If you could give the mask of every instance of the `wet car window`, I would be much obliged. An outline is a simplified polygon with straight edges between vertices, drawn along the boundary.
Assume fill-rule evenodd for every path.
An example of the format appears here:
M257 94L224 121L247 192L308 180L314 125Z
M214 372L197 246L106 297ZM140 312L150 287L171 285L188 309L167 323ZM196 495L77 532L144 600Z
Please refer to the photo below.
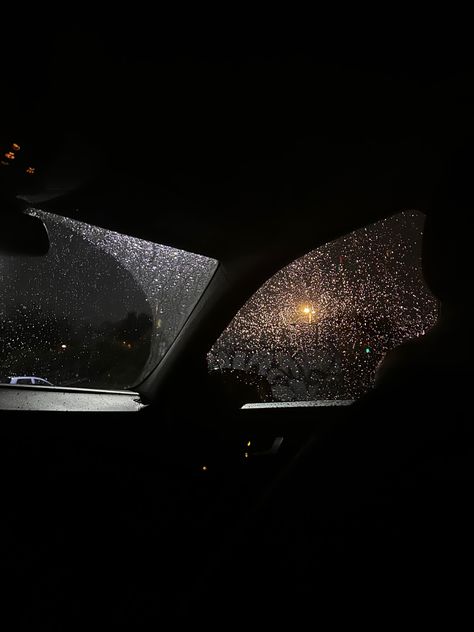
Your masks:
M211 278L218 264L214 259L145 241L37 210L29 210L45 221L50 237L51 245L47 256L37 257L0 255L0 372L4 382L12 382L8 376L32 375L58 386L110 389L128 389L140 382L159 362L173 342Z
M438 304L424 283L421 270L421 242L425 215L416 211L405 211L324 245L293 262L269 279L242 308L208 353L208 369L232 380L236 376L244 376L247 383L255 382L262 401L352 400L359 397L372 387L377 366L388 350L408 339L423 335L436 322Z

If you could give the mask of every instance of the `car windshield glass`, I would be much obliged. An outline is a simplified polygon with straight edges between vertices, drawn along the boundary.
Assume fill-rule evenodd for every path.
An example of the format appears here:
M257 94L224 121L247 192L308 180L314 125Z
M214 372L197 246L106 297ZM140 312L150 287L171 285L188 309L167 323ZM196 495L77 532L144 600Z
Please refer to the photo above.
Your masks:
M416 211L406 211L341 237L310 252L281 270L265 283L241 309L208 353L209 371L217 377L235 383L236 377L258 387L260 401L352 400L359 397L373 386L377 368L387 352L407 340L423 335L437 320L437 303L424 282L421 269L421 241L425 215Z
M218 264L216 260L170 247L149 242L37 210L29 210L45 222L50 236L51 246L48 254L42 257L0 255L0 344L2 381L13 383L11 377L29 375L46 380L55 385L107 389L128 389L139 383L159 362L172 344L211 278Z

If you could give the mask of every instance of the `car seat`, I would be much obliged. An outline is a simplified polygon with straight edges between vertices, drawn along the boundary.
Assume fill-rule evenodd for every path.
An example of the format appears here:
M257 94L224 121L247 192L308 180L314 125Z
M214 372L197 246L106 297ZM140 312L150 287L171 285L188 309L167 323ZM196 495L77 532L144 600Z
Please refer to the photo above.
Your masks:
M422 261L424 278L432 293L439 301L439 316L436 324L428 333L389 352L379 368L376 377L376 390L391 389L406 389L414 403L421 396L428 397L435 390L437 400L453 404L452 396L462 397L462 389L468 387L472 358L472 341L471 328L473 299L471 289L473 272L471 234L466 214L455 208L446 208L445 212L435 211L426 216L424 231Z

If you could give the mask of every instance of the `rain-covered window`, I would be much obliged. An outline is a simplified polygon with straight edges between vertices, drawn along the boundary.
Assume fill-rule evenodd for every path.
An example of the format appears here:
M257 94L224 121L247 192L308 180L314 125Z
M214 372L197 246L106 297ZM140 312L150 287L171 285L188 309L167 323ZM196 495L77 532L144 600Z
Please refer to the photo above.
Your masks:
M0 255L0 381L12 383L12 377L30 376L45 379L54 385L84 388L119 389L129 388L140 382L160 361L176 337L211 278L218 264L213 259L119 234L62 217L35 210L29 212L40 217L47 226L51 243L48 255L37 257Z
M376 368L388 350L407 340L423 335L435 322L437 315L437 302L424 284L421 269L421 242L425 215L415 211L406 211L352 233L316 249L281 270L265 283L242 308L208 353L209 370L232 380L242 375L245 382L257 385L261 400L268 401L293 401L355 399L370 389L373 384Z

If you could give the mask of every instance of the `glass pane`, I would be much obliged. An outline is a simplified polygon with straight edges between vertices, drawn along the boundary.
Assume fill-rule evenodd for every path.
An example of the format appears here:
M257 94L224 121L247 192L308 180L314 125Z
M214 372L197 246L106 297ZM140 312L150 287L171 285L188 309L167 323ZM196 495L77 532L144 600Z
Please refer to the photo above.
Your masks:
M218 264L213 259L131 237L37 210L30 210L46 222L52 246L45 257L0 256L0 332L1 374L6 382L8 377L30 375L47 380L55 385L113 389L129 388L143 379L159 362L173 342L211 278Z
M408 339L421 335L434 324L437 316L437 303L425 285L421 274L421 243L424 215L415 211L407 211L352 233L312 251L275 274L242 308L208 353L208 368L223 375L244 374L258 382L264 377L268 385L266 400L289 401L351 399L357 398L372 387L376 368L387 351Z

